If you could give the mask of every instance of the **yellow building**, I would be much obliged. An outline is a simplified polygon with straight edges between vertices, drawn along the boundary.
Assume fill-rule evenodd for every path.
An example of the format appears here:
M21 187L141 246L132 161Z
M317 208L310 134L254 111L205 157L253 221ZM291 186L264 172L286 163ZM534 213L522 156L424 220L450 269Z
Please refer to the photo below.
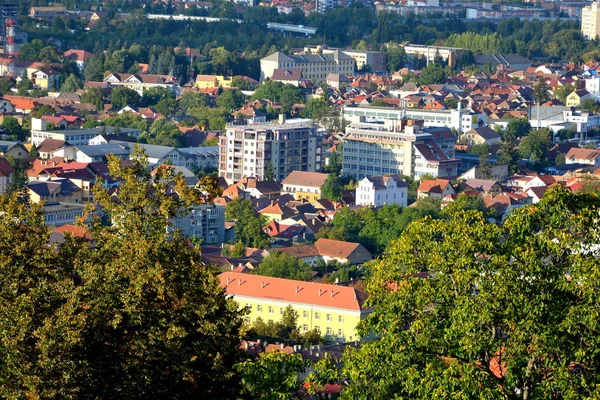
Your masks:
M301 332L305 332L315 329L331 339L339 341L351 341L360 339L356 329L359 322L367 317L372 310L364 307L367 294L355 288L342 286L284 279L234 272L225 272L219 275L220 285L224 287L227 294L232 296L241 308L246 308L249 312L244 319L246 323L251 324L259 318L266 322L279 322L282 318L285 308L291 306L298 314L297 324Z
M296 200L305 199L312 203L322 198L321 195L321 189L329 175L325 173L298 171L292 171L282 182L283 189L281 193L287 193L293 195Z
M593 98L590 93L586 90L584 89L579 89L581 90L576 90L569 94L566 99L566 106L569 107L579 107L584 100Z
M31 80L33 84L41 89L49 91L54 90L58 88L59 74L51 70L46 69L42 70L37 70L31 74L30 80Z
M600 11L598 7L598 2L594 1L589 5L582 8L581 13L581 30L583 35L585 39L596 39L600 34Z
M231 88L233 80L232 77L221 76L217 75L198 75L196 78L195 84L197 88L202 89L219 88L217 87L226 88Z

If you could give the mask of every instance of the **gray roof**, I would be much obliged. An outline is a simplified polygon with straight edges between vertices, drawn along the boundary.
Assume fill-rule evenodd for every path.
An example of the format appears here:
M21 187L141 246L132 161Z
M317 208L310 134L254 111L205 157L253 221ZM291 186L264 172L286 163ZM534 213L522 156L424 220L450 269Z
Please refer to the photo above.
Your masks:
M130 148L119 144L115 144L115 142L112 142L108 144L94 145L89 145L75 146L76 149L84 154L89 157L94 157L105 156L109 154L118 155L126 155L130 154Z
M5 152L18 145L21 145L21 143L13 141L4 141L0 140L0 150L1 152Z
M200 147L180 148L176 149L187 157L199 157L214 156L218 156L219 152L219 146L208 146L206 147Z
M261 59L261 61L274 61L279 63L282 62L294 62L294 59L293 59L286 55L280 52L276 52Z
M486 54L482 55L474 55L475 64L480 65L488 64L493 65L500 65L500 64L509 66L513 64L527 64L531 65L532 61L528 59L517 54Z
M58 180L46 181L37 181L31 182L27 185L29 189L41 197L47 197L58 188L60 188L60 195L69 195L80 190L80 188L69 180L67 179L56 179Z
M118 128L122 134L141 133L139 129L127 128L123 127L105 126L100 126L102 127L88 128L77 129L59 130L44 130L44 132L53 132L67 134L91 134L98 135L102 133L113 134L114 130Z
M119 141L111 141L111 144L118 144L127 147L132 151L137 144L140 148L144 149L147 157L151 158L160 159L164 157L169 153L175 149L174 147L154 145L139 143L135 143Z

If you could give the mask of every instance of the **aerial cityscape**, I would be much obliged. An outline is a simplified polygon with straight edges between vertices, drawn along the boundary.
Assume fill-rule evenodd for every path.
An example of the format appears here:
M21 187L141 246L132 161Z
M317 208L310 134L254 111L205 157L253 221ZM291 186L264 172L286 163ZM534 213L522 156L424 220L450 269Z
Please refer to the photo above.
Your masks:
M599 399L600 395L600 5L599 1L485 0L0 0L0 399L102 399L349 399Z

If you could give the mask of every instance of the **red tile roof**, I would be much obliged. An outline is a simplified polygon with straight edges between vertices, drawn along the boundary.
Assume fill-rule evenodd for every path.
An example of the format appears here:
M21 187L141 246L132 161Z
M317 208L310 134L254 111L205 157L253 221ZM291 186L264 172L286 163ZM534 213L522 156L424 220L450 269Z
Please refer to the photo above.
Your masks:
M359 311L364 309L364 302L369 295L355 288L335 285L276 278L258 275L242 274L229 271L223 273L218 276L221 285L228 295L258 298L326 307Z

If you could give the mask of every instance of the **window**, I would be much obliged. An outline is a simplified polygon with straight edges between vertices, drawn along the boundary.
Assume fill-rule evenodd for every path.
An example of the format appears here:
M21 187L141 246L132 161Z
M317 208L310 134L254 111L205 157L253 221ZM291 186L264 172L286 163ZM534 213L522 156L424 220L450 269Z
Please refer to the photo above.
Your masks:
M308 311L303 311L303 318L308 318L309 316L309 315Z
M303 332L307 332L308 330L308 325L304 324L303 326L302 324L302 330Z
M326 330L326 335L332 335L332 329L329 327L327 327Z
M317 312L315 312L314 317L315 320L319 320L320 318L320 314Z
M262 306L261 305L257 305L257 312L262 312Z
M333 321L332 320L332 318L330 314L327 314L326 316L326 320L329 322Z
M338 317L338 321L339 323L343 323L344 321L343 316L339 315Z
M246 317L245 316L244 321L246 324L250 324L251 322L251 321L250 317Z
M252 310L252 305L248 303L246 303L246 307L248 310Z
M280 315L284 315L283 314L284 309L282 308L278 309L280 310Z
M344 335L343 331L342 329L338 329L338 336L343 337Z
M315 326L314 329L316 332L320 332L320 326Z
M269 306L268 309L268 313L272 314L273 312L273 307Z

